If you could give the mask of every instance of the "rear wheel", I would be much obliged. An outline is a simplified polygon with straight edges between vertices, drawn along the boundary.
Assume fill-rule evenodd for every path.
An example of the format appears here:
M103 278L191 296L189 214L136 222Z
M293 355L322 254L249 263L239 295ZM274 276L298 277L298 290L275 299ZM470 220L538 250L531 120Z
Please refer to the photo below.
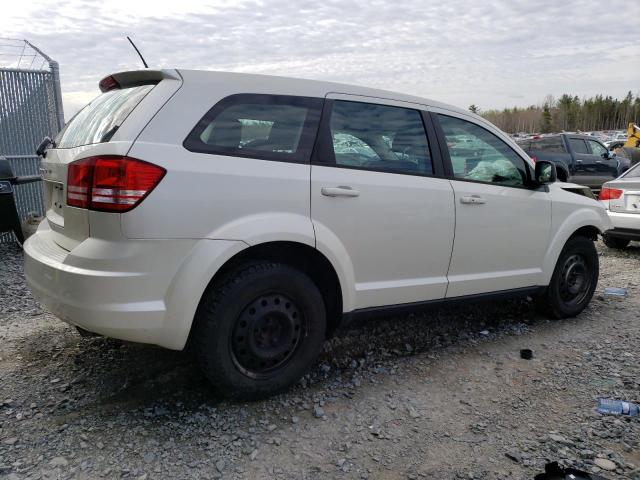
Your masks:
M606 235L602 236L604 242L607 247L615 249L622 249L626 248L629 244L630 240L613 237Z
M299 380L314 362L321 350L325 336L326 318L324 302L318 289L312 280L303 273L284 264L265 262L260 262L234 270L206 291L197 313L193 339L201 367L208 378L225 396L241 399L258 399L283 391Z
M547 314L554 318L564 318L576 316L588 305L594 293L597 284L599 272L599 261L597 251L592 240L579 236L570 239L561 252L550 283L545 292L538 300L538 304L543 313Z

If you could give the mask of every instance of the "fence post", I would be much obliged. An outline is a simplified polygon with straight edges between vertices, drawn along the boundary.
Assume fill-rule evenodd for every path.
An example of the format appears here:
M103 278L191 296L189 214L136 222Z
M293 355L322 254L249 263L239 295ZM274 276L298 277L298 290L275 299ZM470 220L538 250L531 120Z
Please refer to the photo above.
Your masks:
M37 52L48 62L52 76L52 78L54 89L54 95L57 118L57 125L59 131L64 127L64 118L61 88L59 66L58 62L52 59L29 41L25 40L26 45L27 44Z
M57 122L58 130L61 130L64 126L64 117L60 77L59 66L58 62L54 60L50 60L49 65L51 70L54 89L55 106L57 115Z

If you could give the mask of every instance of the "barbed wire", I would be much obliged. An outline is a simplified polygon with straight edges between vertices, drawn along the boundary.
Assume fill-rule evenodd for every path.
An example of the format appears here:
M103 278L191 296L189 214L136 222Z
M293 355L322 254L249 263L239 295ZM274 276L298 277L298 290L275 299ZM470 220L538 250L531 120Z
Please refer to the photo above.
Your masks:
M0 68L5 68L27 70L49 70L49 58L42 52L26 40L2 37L0 37Z

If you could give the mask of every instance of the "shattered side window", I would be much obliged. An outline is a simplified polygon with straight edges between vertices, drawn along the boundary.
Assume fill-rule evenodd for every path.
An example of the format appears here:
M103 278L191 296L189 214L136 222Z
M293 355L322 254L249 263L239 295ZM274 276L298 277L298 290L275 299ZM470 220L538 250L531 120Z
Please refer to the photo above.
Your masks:
M438 115L441 127L444 133L453 168L454 177L461 179L511 186L524 186L527 179L527 168L524 160L518 155L504 142L487 130L473 123L457 118L444 115Z
M420 111L400 107L362 102L336 100L333 105L330 120L330 129L336 165L353 167L393 173L403 173L433 175L433 170L429 146Z

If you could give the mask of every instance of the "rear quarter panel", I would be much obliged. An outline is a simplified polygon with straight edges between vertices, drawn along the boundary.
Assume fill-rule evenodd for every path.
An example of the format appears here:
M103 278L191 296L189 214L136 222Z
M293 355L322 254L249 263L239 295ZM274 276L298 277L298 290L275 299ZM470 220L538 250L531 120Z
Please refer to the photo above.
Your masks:
M291 240L315 246L313 227L310 218L310 200L309 196L310 164L271 161L194 152L187 150L183 145L184 140L208 110L225 97L239 93L269 93L282 94L287 85L276 91L268 83L262 86L253 80L244 80L239 76L202 72L184 72L183 86L149 123L132 147L129 155L164 167L168 173L150 195L135 209L122 215L122 232L128 238L183 238L240 240L250 245L275 240ZM288 94L307 95L306 91L298 90L294 81Z

